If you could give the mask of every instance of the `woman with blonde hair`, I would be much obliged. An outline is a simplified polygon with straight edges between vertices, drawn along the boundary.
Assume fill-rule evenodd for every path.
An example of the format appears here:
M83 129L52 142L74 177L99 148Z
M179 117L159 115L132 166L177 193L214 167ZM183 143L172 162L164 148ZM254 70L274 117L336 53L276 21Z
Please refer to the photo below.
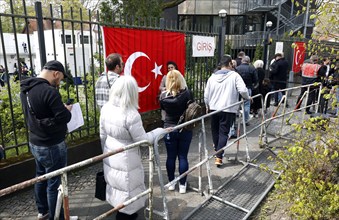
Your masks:
M160 97L160 101L161 109L165 110L166 114L164 124L164 128L173 127L177 125L181 116L187 108L189 100L193 100L192 94L188 89L184 78L181 73L177 70L172 70L167 74L166 83L166 90L162 93ZM166 145L167 153L166 167L169 181L173 181L175 177L175 173L176 157L179 161L179 173L181 174L188 170L188 161L187 157L189 149L190 144L192 139L192 131L183 129L184 130L177 130L173 131L165 136L164 139ZM179 181L179 193L186 193L186 177L185 177ZM169 186L169 190L175 190L175 185Z
M101 145L104 153L119 149L124 146L143 140L147 140L153 144L156 137L165 131L161 127L150 132L146 133L143 127L141 117L138 111L138 88L137 83L133 77L129 76L120 76L115 82L110 91L109 101L101 108L100 123L100 133ZM141 193L145 190L144 177L144 173L139 148L134 148L103 159L103 166L106 183L106 200L114 207ZM146 197L143 197L130 205L120 210L117 214L116 219L121 219L128 220L137 218L137 211L145 206Z

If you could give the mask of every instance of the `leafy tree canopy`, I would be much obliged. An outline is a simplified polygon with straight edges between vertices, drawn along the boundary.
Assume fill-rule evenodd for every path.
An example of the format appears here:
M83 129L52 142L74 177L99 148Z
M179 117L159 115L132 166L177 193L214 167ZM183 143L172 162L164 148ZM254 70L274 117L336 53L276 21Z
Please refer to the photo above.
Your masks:
M130 16L137 18L153 17L157 18L161 17L162 12L166 9L174 7L185 1L183 0L169 0L171 1L165 0L104 0L100 5L101 19L104 21L111 21L114 19L115 15Z
M82 10L82 19L87 21L88 17L86 10L87 10L83 5L80 0L42 0L42 9L44 17L51 17L51 5L52 7L52 11L53 17L57 18L61 18L61 5L63 9L63 15L64 19L68 19L81 20L81 15L80 10ZM34 16L36 15L35 8L35 1L26 1L26 6L24 6L22 1L17 1L5 0L1 5L4 14L8 14L23 15ZM14 18L3 16L1 21L3 32L9 32L9 33L13 32L13 21L14 19L16 30L17 32L21 32L26 24L24 18ZM71 25L66 25L66 27Z

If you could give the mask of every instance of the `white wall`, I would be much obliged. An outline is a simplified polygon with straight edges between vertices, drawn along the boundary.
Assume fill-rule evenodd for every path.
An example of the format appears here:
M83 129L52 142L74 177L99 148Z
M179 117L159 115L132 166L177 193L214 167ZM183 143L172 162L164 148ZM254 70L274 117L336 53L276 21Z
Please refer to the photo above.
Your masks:
M17 56L17 49L18 49L19 58L23 59L24 61L28 66L30 69L30 61L29 52L30 48L31 50L33 61L32 63L34 64L36 59L35 48L35 41L33 35L30 35L30 46L31 48L28 47L28 42L27 35L25 34L16 34L17 40L18 48L16 49L15 39L15 35L12 33L3 33L6 57L7 65L8 69L10 73L14 72L14 63L18 63ZM4 66L5 68L5 59L3 51L3 46L1 42L0 44L0 64ZM27 52L24 51L22 44L25 43L27 47Z
M91 64L91 56L90 32L88 31L83 31L84 36L88 36L88 43L84 43L84 52L80 41L81 31L75 30L74 32L75 38L75 42L73 47L73 38L68 44L66 41L65 47L62 41L62 35L63 33L61 29L54 30L56 56L56 60L60 61L65 67L65 58L68 65L69 63L69 67L73 76L75 76L75 72L77 69L77 76L83 76L84 71L88 72ZM30 69L29 49L31 49L31 52L36 73L39 74L41 70L39 41L37 31L30 35L30 48L28 48L27 34L17 34L18 51L16 50L15 37L13 33L3 33L6 55L6 59L9 72L14 72L14 63L18 63L17 57L17 53L19 54L19 58L24 60ZM54 60L54 54L53 43L52 30L46 30L44 32L47 61ZM92 41L93 48L93 53L97 52L96 34L92 32L93 42ZM2 44L0 42L0 64L5 66ZM72 30L65 30L65 36L72 36ZM25 52L22 43L26 43L28 52ZM66 55L64 50L64 49L66 49ZM76 62L74 59L76 56ZM83 57L83 52L84 54L84 60Z
M65 47L62 41L62 35L63 33L61 29L54 30L56 58L59 61L66 67L65 62L66 57L66 64L68 64L70 69L73 76L75 76L75 70L77 70L77 76L83 76L84 72L84 68L88 72L91 64L90 49L90 42L87 44L84 43L84 49L85 65L83 59L82 45L80 39L81 31L74 30L75 42L73 47L73 38L69 38L69 42L68 43L64 36L65 43L66 41ZM54 59L54 55L52 30L47 30L44 35L45 39L46 55L47 61ZM39 51L37 33L38 32L34 32L34 36L37 46L36 56L39 58ZM36 59L36 72L39 73L41 67L39 59ZM72 36L72 30L65 30L65 36ZM88 36L88 42L90 39L90 31L83 31L84 36ZM97 40L93 39L93 48L94 54L96 51L96 41ZM76 66L75 68L74 54L76 58ZM93 38L96 34L92 34ZM66 50L66 56L64 50Z

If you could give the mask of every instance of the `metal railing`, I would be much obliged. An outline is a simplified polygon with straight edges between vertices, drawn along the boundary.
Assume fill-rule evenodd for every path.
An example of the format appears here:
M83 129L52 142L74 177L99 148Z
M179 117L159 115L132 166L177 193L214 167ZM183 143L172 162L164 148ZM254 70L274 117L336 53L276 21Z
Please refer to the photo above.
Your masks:
M305 99L307 100L310 89L315 84L309 84L270 92L264 97L260 94L251 97L252 99L259 99L263 107L261 109L261 122L247 131L245 119L241 113L241 118L238 122L237 138L235 140L228 142L226 146L215 152L209 155L208 152L208 148L206 142L206 133L205 120L213 115L226 110L232 107L241 105L244 110L244 100L235 103L223 109L206 114L198 118L174 127L173 130L179 130L192 123L201 122L201 128L199 131L199 162L167 184L164 184L160 167L159 142L162 137L157 137L154 143L155 161L157 165L160 187L164 210L160 211L154 210L154 213L161 216L165 219L170 219L165 191L167 191L170 186L175 185L178 181L194 171L198 169L198 188L190 188L193 190L203 195L202 188L202 166L206 165L208 184L208 194L204 194L207 198L213 195L214 191L209 162L216 155L236 144L237 151L235 159L245 164L249 163L250 159L249 152L249 148L248 135L260 128L259 142L261 147L268 147L269 144L267 136L272 135L278 138L283 138L284 134L281 132L284 125L289 125L291 124L284 121L285 116L289 115L288 122L290 121L293 116L293 112L302 111L302 121L305 121L305 108L315 106L318 110L318 102L319 104L321 94L319 93L317 100L314 104L308 106L306 101L304 107L296 108L291 111L286 111L289 94L296 90L300 90L302 88L307 88L307 91L301 96L300 103ZM282 96L281 100L271 116L268 119L265 112L267 100L273 95L284 91L286 94ZM246 154L246 161L238 160L238 155L240 140L245 138L246 144L245 148ZM270 134L267 130L273 120L276 120L282 118L280 125L281 130L275 130L277 134ZM259 203L251 210L246 210L250 213L247 214L248 217L253 212ZM240 129L242 123L243 132L240 136ZM278 114L278 110L282 107L281 114ZM321 85L315 90L321 91ZM279 172L273 170L274 174Z
M201 126L199 129L199 162L167 184L164 183L160 161L159 146L159 142L164 136L164 135L172 131L167 131L155 138L154 145L154 150L151 144L146 141L141 141L121 148L114 151L97 156L44 175L15 185L2 190L0 190L0 197L17 191L33 185L33 184L55 176L62 175L62 181L61 194L59 194L59 198L63 197L63 201L66 219L69 218L67 178L67 173L75 169L100 161L105 158L110 156L139 146L146 145L149 147L149 189L117 206L111 210L97 217L96 219L101 219L108 216L124 207L128 206L139 198L149 194L149 206L145 209L149 212L148 216L151 220L154 213L166 219L170 219L167 203L166 192L171 185L175 184L181 179L198 169L198 188L191 188L192 190L208 197L212 196L215 191L213 184L209 161L214 158L215 155L224 151L236 144L236 150L235 160L239 161L246 165L250 162L248 135L260 128L259 143L261 147L269 147L268 135L272 135L276 138L285 138L281 128L286 125L290 127L290 122L295 112L301 112L303 122L305 118L304 110L308 107L315 106L317 111L321 95L319 92L316 102L308 106L306 101L303 107L295 108L291 111L286 111L290 95L295 91L306 88L306 92L301 94L301 98L298 104L307 99L311 89L322 91L321 85L309 84L270 92L264 97L260 94L250 97L253 99L260 99L261 105L261 118L259 123L247 130L244 114L240 114L237 129L237 137L234 141L229 141L226 146L211 154L208 154L208 149L206 141L206 127L205 123L207 119L218 113L226 110L235 106L241 106L244 110L244 100L235 103L220 110L209 113L197 118L174 127L173 130L179 130L190 124L194 123L201 122ZM152 195L153 197L154 162L155 162L158 174L161 194L164 210L160 211L153 208ZM273 112L268 118L265 112L267 102L275 93L285 92L280 101ZM245 138L245 161L240 160L238 157L240 140ZM208 191L203 191L202 182L202 166L206 166L208 185ZM274 128L274 135L267 131L272 122L276 122L281 118L280 124L281 130ZM254 209L259 203L252 209L248 211L247 217L254 211ZM58 205L60 208L61 199L58 199ZM289 115L288 119L285 122L285 117ZM240 130L242 126L242 135Z
M47 60L56 59L63 63L65 67L73 76L73 86L69 83L63 84L59 90L64 101L71 98L80 103L85 123L82 127L69 134L66 141L76 143L86 139L93 139L97 137L99 112L95 100L95 83L98 77L104 70L104 49L101 27L105 26L129 28L137 28L145 30L175 31L186 33L186 65L185 69L187 82L199 103L203 102L202 96L207 78L217 65L216 57L200 57L196 58L191 56L192 35L216 36L217 34L214 29L208 29L200 27L193 27L188 30L179 29L176 25L167 25L168 21L158 18L139 18L131 16L116 15L112 21L106 22L101 19L99 12L86 11L79 8L65 8L61 5L47 4L43 6L41 2L30 3L23 0L20 4L24 10L17 9L18 5L14 4L14 0L10 0L6 3L10 7L0 12L0 65L4 65L3 73L4 87L0 87L0 144L4 149L4 158L8 159L23 154L30 154L28 144L28 134L19 97L20 87L20 80L29 77L35 76Z
M7 195L26 188L31 186L38 182L46 181L48 179L61 175L61 184L59 188L58 199L56 206L56 212L55 217L60 215L61 205L63 203L64 211L64 216L66 220L70 220L69 198L67 177L67 173L72 171L103 160L103 159L108 157L125 151L131 149L141 146L148 146L149 150L149 184L148 189L136 196L106 212L94 219L98 220L111 215L113 213L127 206L140 198L144 196L149 195L149 209L152 213L153 207L153 170L154 172L153 163L153 156L154 158L153 146L147 141L140 141L135 143L119 148L113 151L102 154L74 164L63 168L29 180L23 182L4 189L0 190L0 197ZM152 220L152 215L151 213L148 218ZM57 217L54 219L58 219Z

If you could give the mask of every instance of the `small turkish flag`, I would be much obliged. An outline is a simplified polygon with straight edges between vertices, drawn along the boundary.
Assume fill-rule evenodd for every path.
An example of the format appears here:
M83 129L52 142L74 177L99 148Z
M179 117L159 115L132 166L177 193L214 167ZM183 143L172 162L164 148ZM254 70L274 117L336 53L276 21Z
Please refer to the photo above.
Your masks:
M178 66L179 71L184 75L185 59L185 35L181 33L155 30L146 30L119 28L103 27L105 51L105 56L106 56L112 53L117 53L121 54L125 63L124 72L125 75L132 75L138 83L139 89L139 100L140 112L144 112L157 109L159 108L159 103L157 99L159 92L159 87L162 77L168 73L166 63L169 61L174 61Z
M295 73L297 73L301 71L301 67L303 63L304 62L306 49L305 44L304 42L295 42L294 52L293 54L293 58L292 71Z

